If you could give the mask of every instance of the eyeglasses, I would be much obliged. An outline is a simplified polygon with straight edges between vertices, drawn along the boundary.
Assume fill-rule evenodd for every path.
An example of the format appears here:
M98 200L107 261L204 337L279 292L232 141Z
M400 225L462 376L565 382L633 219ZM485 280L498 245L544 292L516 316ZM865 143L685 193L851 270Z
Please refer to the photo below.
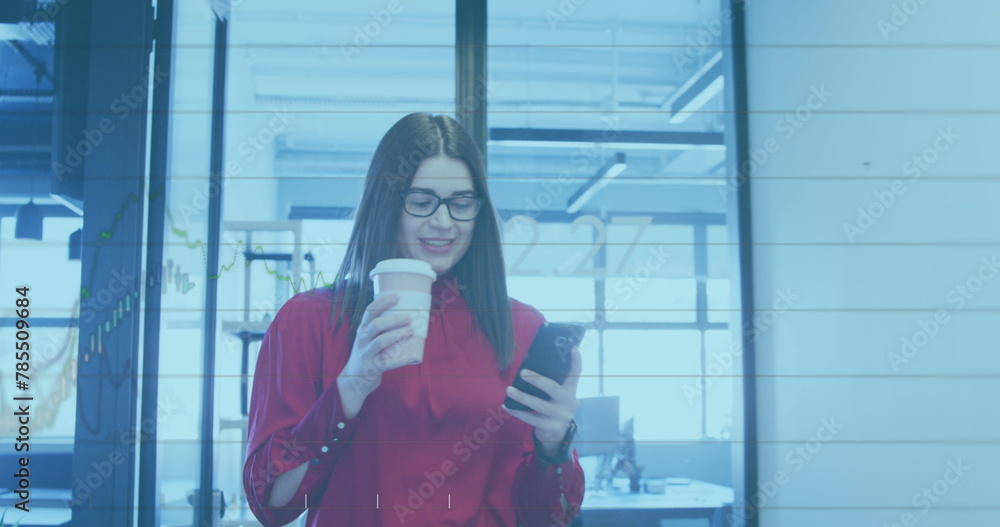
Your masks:
M460 196L448 198L441 198L434 194L422 191L407 191L400 193L404 200L404 209L408 214L419 217L429 217L437 211L441 203L445 203L452 219L459 221L471 221L477 216L485 200L481 198L466 196Z

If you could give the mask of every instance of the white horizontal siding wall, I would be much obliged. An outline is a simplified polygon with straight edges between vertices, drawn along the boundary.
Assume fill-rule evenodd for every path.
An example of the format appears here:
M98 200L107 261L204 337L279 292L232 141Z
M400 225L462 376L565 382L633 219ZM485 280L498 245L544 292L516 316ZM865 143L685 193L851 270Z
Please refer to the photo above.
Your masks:
M766 159L759 150L751 189L755 302L759 310L769 309L780 290L799 297L762 334L757 344L760 479L766 492L759 516L763 527L920 526L1000 525L1000 269L992 280L977 282L984 258L1000 260L1000 3L993 0L838 0L834 2L750 1L746 7L751 148L760 149L771 139ZM824 418L840 426L834 435L820 431ZM786 114L811 103L814 109L790 120ZM980 289L959 303L961 284ZM902 354L903 337L917 338L914 349ZM927 155L924 168L908 160L916 155ZM877 216L859 221L859 206ZM969 468L949 473L949 462Z

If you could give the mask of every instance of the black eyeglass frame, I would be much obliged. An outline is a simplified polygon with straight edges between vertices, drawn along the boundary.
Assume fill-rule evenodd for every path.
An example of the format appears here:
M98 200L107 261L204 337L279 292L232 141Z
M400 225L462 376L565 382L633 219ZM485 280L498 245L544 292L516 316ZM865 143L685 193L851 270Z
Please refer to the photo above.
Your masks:
M448 198L443 198L432 193L419 190L402 191L400 194L403 200L403 208L406 213L416 217L429 217L436 213L443 202L445 204L449 215L454 221L474 221L481 211L486 200L482 198L474 196L456 196ZM415 214L406 209L406 200L408 194L419 194L435 198L437 201L434 207L428 214L424 215ZM450 207L451 202L458 199L470 199L478 202L478 207L474 216L468 219L460 219L455 217L453 212Z

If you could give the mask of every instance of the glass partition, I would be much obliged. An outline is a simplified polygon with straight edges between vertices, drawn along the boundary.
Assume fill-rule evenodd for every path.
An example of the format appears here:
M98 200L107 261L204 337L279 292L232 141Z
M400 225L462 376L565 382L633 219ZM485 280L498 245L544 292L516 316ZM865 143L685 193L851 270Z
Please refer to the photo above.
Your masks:
M733 434L743 416L739 362L731 351L742 335L733 328L729 283L740 266L730 260L730 228L740 221L727 204L727 143L736 131L730 120L733 104L725 95L727 43L733 17L727 2L539 2L516 0L489 3L489 75L494 89L489 96L489 171L495 198L507 213L505 247L512 294L534 302L551 321L585 323L589 328L579 397L584 398L578 418L584 430L595 423L616 428L621 433L610 448L587 445L584 463L589 488L581 516L586 525L617 525L713 515L682 504L662 489L679 489L705 501L702 508L718 510L737 500L734 491L743 475L742 459L731 455L732 448L742 448L743 438ZM642 500L629 491L629 466L642 466Z
M206 298L205 292L206 256L209 224L208 207L211 139L213 59L216 22L214 14L199 2L180 1L175 4L173 68L171 77L170 128L166 183L162 197L165 201L163 261L148 273L152 280L159 281L161 293L156 457L158 525L179 527L193 525L195 512L193 506L201 475L201 429L202 395Z
M279 308L295 293L334 283L353 224L347 217L357 203L371 156L385 131L401 117L416 110L450 114L455 112L455 3L370 0L349 3L296 0L279 4L262 0L246 0L234 5L229 20L229 50L227 70L226 161L228 182L225 188L221 235L216 366L214 407L219 425L215 451L214 481L229 503L224 520L235 523L253 521L243 493L242 467L244 458L247 399L261 338Z
M610 448L587 449L588 496L582 516L588 526L621 522L608 511L654 511L644 518L708 517L737 500L743 459L731 453L743 440L742 370L732 352L741 342L733 297L740 267L733 259L737 218L728 179L733 129L724 68L732 14L719 3L691 1L652 6L647 2L536 2L517 0L489 3L487 77L478 93L488 101L487 153L491 193L500 213L510 296L537 307L549 320L587 325L579 398L614 403L616 438ZM218 270L206 270L207 210L214 15L199 4L180 4L178 15L164 272L160 394L177 409L162 417L158 462L163 477L161 525L185 525L192 517L187 495L199 485L197 442L211 440L214 446L213 483L226 502L222 523L251 525L242 485L248 398L261 337L280 306L297 292L331 283L344 255L368 162L381 136L401 116L416 111L456 114L455 3L360 2L349 5L298 0L278 6L262 0L243 0L228 11L223 205ZM205 401L200 379L204 330L201 309L217 309L214 394ZM644 506L621 501L624 461L642 467ZM681 484L701 506L660 504L667 485ZM205 306L201 280L207 271L218 289L218 306ZM199 436L202 411L213 412L213 438ZM174 455L193 462L173 465Z

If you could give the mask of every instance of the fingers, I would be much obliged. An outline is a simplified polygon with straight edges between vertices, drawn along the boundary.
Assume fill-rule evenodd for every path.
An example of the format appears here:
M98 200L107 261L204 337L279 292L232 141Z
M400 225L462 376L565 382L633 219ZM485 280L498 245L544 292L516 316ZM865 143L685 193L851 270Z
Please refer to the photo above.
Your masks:
M563 386L569 390L575 396L582 371L582 357L578 347L573 347L571 355L571 367Z
M582 358L577 347L572 348L570 371L562 385L549 378L530 370L522 370L519 375L525 381L543 391L550 397L548 401L526 393L511 386L507 390L507 394L514 400L535 411L531 412L504 408L507 412L535 428L535 435L542 441L556 441L564 435L567 426L580 404L575 394L582 369Z
M366 309L358 328L357 339L359 345L365 346L386 330L408 322L404 322L401 317L407 316L403 314L384 315L388 309L398 303L398 296L391 294L379 298L372 302Z
M530 408L540 414L548 414L553 413L552 403L535 396L526 393L510 385L507 389L507 394L514 400Z
M376 339L387 332L399 328L404 328L408 327L412 321L412 316L405 313L392 313L390 314L384 314L372 320L369 324L366 330L366 337L369 342Z
M530 370L525 369L520 372L521 378L540 389L552 398L556 398L560 393L562 387L554 380Z
M540 441L547 442L554 442L560 440L565 434L567 428L572 416L550 415L542 413L534 413L527 411L513 409L503 406L504 410L513 416L533 427L535 435ZM513 394L510 395L517 400Z
M504 410L513 416L530 425L533 427L537 428L545 425L546 421L544 417L526 411L513 409L503 406Z
M387 310L398 302L398 296L394 294L388 294L381 297L377 298L371 303L367 307L359 325L359 330L358 334L369 341L377 335L377 333L371 333L368 329L369 324Z
M380 353L387 351L392 351L395 355L400 352L397 344L413 335L413 329L407 324L392 330L383 332L376 337L372 344L373 348L371 352Z
M393 344L387 348L379 352L375 356L375 360L379 365L380 370L384 372L411 365L413 359L412 355L403 353L401 345L406 343L407 337L401 341Z
M386 371L407 365L412 358L403 353L405 351L402 346L415 333L408 323L404 324L383 332L361 348L360 358L364 365L366 372L372 375L379 375ZM391 319L398 318L394 315L381 318ZM375 327L374 323L368 327Z
M553 402L565 405L575 412L577 404L575 396L582 368L582 357L575 346L571 353L571 366L566 378L561 385L554 380L527 369L521 370L520 377L530 384L538 388L547 394Z

